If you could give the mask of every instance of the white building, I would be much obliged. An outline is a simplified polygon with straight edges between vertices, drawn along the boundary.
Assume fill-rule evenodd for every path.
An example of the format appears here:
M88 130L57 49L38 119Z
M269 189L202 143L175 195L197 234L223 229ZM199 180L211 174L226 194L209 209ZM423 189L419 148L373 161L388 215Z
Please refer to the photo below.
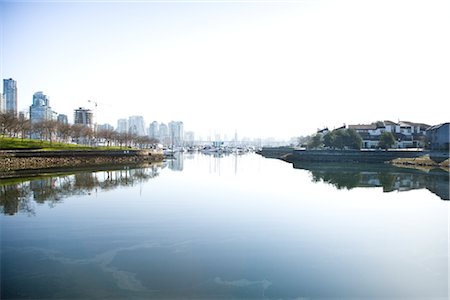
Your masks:
M395 141L394 148L421 148L425 147L426 139L426 134L425 132L429 125L421 123L417 123L405 121L400 121L397 123L387 120L385 121L381 121L370 124L349 125L348 128L353 129L358 132L363 140L362 148L378 148L380 137L383 132L389 132L394 135Z

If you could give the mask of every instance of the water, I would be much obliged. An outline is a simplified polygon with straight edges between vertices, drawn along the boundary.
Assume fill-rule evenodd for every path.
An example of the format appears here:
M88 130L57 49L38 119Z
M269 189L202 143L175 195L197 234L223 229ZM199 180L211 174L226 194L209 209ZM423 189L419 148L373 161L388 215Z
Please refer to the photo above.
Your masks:
M326 165L293 165L277 160L264 158L255 154L219 157L187 154L163 165L143 168L130 167L119 170L87 171L19 180L0 181L1 195L1 298L68 299L148 299L185 298L198 299L321 299L326 298L447 299L449 292L449 225L448 172L435 170L429 172L384 166Z

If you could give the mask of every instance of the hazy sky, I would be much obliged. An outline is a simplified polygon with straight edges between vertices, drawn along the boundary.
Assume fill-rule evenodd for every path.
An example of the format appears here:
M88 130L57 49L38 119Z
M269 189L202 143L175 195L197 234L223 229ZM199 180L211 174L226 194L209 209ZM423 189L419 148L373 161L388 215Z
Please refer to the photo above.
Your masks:
M317 128L327 126L331 128L347 124L368 123L379 120L407 120L435 124L449 121L450 75L450 1L380 0L246 1L2 1L0 5L1 31L1 77L17 79L19 110L28 110L34 92L42 91L49 96L52 109L73 119L73 110L80 106L94 108L88 99L98 102L96 122L117 125L117 119L141 114L147 122L179 120L184 122L185 128L203 136L217 132L233 136L236 129L239 136L286 138L314 133Z

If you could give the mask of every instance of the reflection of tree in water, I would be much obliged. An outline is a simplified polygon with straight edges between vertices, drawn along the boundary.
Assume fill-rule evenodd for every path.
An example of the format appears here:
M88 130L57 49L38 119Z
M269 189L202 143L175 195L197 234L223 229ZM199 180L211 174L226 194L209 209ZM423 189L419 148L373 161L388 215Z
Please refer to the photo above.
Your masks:
M67 197L77 195L85 195L89 194L93 191L108 191L123 186L132 186L158 176L160 167L155 166L151 166L147 168L115 170L96 172L89 171L81 172L71 175L55 176L37 179L19 183L0 185L0 213L11 215L21 212L31 215L35 214L34 206L32 200L40 204L46 203L52 207L61 200Z
M449 172L439 169L435 169L425 172L420 170L400 168L389 165L335 164L299 163L294 163L294 168L307 170L311 172L313 182L324 182L332 185L339 189L352 189L356 187L382 187L384 192L399 191L405 191L425 188L438 196L444 200L449 200Z
M361 177L359 173L355 173L343 172L336 176L336 173L329 172L323 171L311 171L312 175L312 182L318 182L323 181L323 182L331 184L340 189L346 188L347 189L351 189L358 186L359 182L361 181Z
M32 204L29 200L29 195L31 194L31 190L29 185L25 183L20 183L15 185L10 185L0 186L0 209L1 213L9 215L13 215L20 211L28 214L29 215L34 215L34 208Z

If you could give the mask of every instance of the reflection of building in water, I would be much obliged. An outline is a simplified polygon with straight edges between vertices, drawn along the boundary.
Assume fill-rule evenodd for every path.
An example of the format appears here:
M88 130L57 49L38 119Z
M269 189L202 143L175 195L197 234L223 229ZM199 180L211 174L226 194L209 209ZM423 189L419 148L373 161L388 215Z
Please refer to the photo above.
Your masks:
M176 154L175 154L173 159L169 160L168 161L168 168L174 171L182 171L184 167L184 156L182 153L178 153Z
M412 169L400 168L392 166L346 165L326 164L328 165L309 163L295 163L293 168L309 170L313 176L312 180L316 182L322 181L333 185L339 189L345 188L350 189L357 187L382 187L384 192L399 191L407 191L417 189L427 189L438 196L443 200L449 200L449 172L438 169L431 170L428 172Z
M401 174L401 177L397 174L385 174L377 172L360 172L361 176L357 186L360 187L382 187L384 192L397 191L406 191L416 189L420 189L425 188L425 178L411 174Z

